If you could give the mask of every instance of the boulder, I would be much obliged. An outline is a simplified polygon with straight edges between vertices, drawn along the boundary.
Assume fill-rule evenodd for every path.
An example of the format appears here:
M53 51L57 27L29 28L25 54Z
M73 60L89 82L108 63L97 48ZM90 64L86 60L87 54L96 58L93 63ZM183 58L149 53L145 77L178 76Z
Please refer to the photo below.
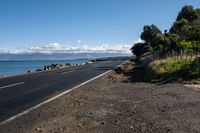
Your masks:
M30 73L32 71L28 70L27 73Z
M118 67L114 69L117 74L119 74L123 73L123 71L121 67Z
M42 71L42 69L36 69L36 72L38 72Z

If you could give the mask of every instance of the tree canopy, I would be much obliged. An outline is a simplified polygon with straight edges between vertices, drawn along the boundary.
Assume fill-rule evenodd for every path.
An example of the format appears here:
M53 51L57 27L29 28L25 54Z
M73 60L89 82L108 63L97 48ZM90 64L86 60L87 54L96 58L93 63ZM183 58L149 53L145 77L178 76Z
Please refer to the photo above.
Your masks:
M182 19L186 19L191 22L195 20L196 19L198 19L200 14L199 13L199 9L197 10L192 7L194 6L189 5L185 5L187 6L184 6L178 14L176 21L180 21Z
M144 43L142 43L134 44L132 48L131 49L133 53L137 56L139 56L145 53L146 52L167 51L174 50L178 50L181 48L186 48L185 44L186 45L190 45L187 47L191 47L193 45L198 45L196 44L200 42L200 10L199 8L195 9L191 5L187 5L182 8L178 14L176 19L169 31L165 29L163 34L160 29L155 25L154 24L148 25L143 26L143 31L140 36ZM179 45L184 43L184 47L180 47L183 46L183 45Z

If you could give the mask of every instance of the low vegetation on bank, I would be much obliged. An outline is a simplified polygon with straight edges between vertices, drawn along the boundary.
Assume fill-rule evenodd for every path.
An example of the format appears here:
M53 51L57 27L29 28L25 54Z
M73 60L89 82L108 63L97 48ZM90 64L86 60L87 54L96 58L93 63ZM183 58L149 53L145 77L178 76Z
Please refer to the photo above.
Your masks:
M193 58L190 60L183 60L185 61L176 58L172 58L173 57L164 59L156 60L150 63L149 66L155 75L155 77L159 82L159 80L161 81L165 80L166 81L179 81L192 80L194 79L199 80L200 74L199 70L196 65L196 60L197 59Z
M133 45L131 49L133 53L137 58L138 60L143 66L148 73L151 73L151 81L168 80L180 80L178 81L187 80L191 80L195 79L198 80L200 76L200 65L199 61L200 57L199 58L200 48L200 8L194 9L192 6L186 5L181 10L172 26L169 30L164 30L164 34L156 25L145 25L141 34L140 38L144 41Z

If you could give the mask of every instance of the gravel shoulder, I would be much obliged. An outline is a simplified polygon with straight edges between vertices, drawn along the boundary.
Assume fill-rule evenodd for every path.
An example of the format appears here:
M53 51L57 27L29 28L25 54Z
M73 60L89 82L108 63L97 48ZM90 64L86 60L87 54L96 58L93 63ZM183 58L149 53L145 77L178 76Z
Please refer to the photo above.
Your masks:
M127 78L122 75L118 75L113 72L111 72L55 100L17 119L16 119L9 123L0 126L0 133L57 133L68 133L77 132L86 133L90 132L92 133L96 132L101 133L105 132L114 133L118 132L120 133L124 132L128 133L137 132L150 132L154 133L159 132L178 132L182 133L195 132L200 132L200 90L198 87L188 86L182 84L174 83L164 84L160 85L142 82L121 82Z

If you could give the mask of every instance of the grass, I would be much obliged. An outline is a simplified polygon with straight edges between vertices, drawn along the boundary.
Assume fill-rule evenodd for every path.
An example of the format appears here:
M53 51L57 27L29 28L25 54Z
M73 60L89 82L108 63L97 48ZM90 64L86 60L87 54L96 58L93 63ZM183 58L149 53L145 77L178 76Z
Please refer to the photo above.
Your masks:
M191 80L195 79L199 80L200 76L200 70L198 67L197 69L196 60L195 58L181 60L180 58L172 58L172 57L170 58L162 59L154 61L149 64L150 69L152 70L157 80L161 80L165 81L170 80Z

